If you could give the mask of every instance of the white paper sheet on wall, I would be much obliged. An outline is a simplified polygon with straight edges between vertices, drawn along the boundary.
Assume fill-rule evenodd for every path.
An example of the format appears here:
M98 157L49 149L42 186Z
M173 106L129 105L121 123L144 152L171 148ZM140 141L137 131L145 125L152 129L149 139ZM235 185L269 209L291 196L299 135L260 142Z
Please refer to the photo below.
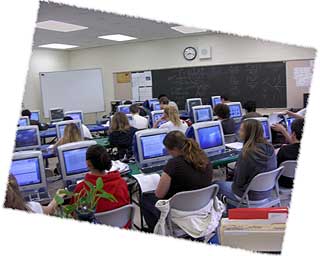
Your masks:
M152 75L151 71L143 71L145 72L140 72L132 73L132 94L133 100L142 101L152 98Z
M152 87L148 86L149 87L139 87L139 99L140 101L144 101L152 98Z
M295 67L293 71L293 76L296 82L296 86L299 87L309 87L311 84L313 72L313 67L311 66L309 67Z

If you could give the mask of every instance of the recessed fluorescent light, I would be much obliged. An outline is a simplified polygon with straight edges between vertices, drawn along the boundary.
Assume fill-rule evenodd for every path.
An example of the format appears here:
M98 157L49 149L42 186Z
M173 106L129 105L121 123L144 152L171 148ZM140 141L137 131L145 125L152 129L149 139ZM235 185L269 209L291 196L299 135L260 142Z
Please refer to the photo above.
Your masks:
M192 27L182 26L173 26L175 27L171 27L171 29L175 30L181 33L187 34L192 33L197 33L206 32L209 30L205 29Z
M53 43L51 44L39 45L38 47L44 48L59 49L69 49L79 47L75 45L61 44L57 43Z
M49 21L38 22L36 25L37 28L43 29L56 31L63 32L71 32L81 30L88 29L88 27L81 26L73 24L63 22L52 20L47 20Z
M125 35L119 34L115 34L113 35L109 35L99 36L98 38L110 40L117 41L127 41L137 39L137 38Z

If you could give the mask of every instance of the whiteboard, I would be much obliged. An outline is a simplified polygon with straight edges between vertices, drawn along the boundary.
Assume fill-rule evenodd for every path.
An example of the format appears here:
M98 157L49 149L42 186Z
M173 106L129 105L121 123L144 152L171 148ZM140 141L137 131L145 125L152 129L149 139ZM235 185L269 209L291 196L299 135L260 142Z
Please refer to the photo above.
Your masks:
M105 106L103 88L102 72L101 69L88 69L84 70L76 70L52 72L39 72L42 97L44 115L47 119L49 116L49 109L58 107L62 107L64 111L81 110L86 113L105 111Z

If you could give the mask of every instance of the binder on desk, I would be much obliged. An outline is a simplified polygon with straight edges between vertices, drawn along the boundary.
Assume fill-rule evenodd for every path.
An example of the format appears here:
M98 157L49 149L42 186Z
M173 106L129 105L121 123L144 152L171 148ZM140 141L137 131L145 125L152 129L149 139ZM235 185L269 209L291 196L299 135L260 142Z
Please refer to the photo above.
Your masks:
M267 220L271 223L285 223L287 219L288 215L288 208L284 207L279 207L277 208L240 208L230 209L228 212L228 216L229 220L249 220L256 219Z

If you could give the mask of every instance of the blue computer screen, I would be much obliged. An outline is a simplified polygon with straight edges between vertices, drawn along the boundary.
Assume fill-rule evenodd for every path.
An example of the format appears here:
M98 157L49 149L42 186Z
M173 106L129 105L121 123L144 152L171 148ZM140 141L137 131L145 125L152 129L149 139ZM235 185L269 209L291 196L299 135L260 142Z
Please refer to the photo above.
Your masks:
M221 98L213 98L213 105L217 105L221 103L222 103Z
M211 112L209 108L201 108L203 109L199 109L195 111L196 113L196 120L197 122L210 121L212 120L212 117Z
M65 151L63 152L64 160L66 171L66 175L70 175L82 173L88 171L88 168L86 162L86 157L87 147L84 148L76 149Z
M270 134L268 121L263 121L261 122L264 132L264 138L267 140L271 139L270 138Z
M21 126L27 126L28 124L28 120L25 118L20 118L18 122L18 125Z
M37 146L39 142L38 141L37 130L33 128L30 129L20 130L17 131L16 136L16 140L15 142L16 148L26 147L33 146Z
M41 183L41 179L39 162L38 158L30 158L26 159L18 160L13 160L11 165L10 172L10 173L14 175L20 187L21 186L32 185Z
M82 122L82 116L80 112L77 113L77 112L73 113L72 113L65 115L71 117L73 120L78 121L78 120Z
M152 99L148 100L148 101L150 108L151 108L154 103L158 103L160 102L156 99Z
M63 124L65 125L59 125L60 138L61 137L63 137L65 128L68 124ZM76 123L79 129L81 129L80 124L78 123Z
M215 126L200 128L198 130L199 144L202 149L206 149L216 147L223 145L223 141L220 127L219 125L215 125Z
M31 116L30 119L36 121L40 121L40 119L39 112L31 112Z
M160 110L161 108L160 109L160 104L158 103L153 103L153 110L155 111L156 110Z
M163 116L163 113L158 113L153 115L154 123ZM163 124L167 122L166 120L161 120L163 121L159 122L158 127L159 127Z
M130 114L130 111L129 106L124 106L126 107L119 107L119 112L122 112L126 114Z
M291 128L292 122L296 119L292 117L291 118L287 118L287 129L289 134L293 133L292 132Z
M242 117L241 109L240 105L229 105L230 113L230 118L237 118Z
M143 155L143 159L149 159L153 158L160 157L167 155L167 152L165 146L163 145L163 141L166 135L164 132L163 134L159 134L146 136L139 138L141 139L141 143Z

